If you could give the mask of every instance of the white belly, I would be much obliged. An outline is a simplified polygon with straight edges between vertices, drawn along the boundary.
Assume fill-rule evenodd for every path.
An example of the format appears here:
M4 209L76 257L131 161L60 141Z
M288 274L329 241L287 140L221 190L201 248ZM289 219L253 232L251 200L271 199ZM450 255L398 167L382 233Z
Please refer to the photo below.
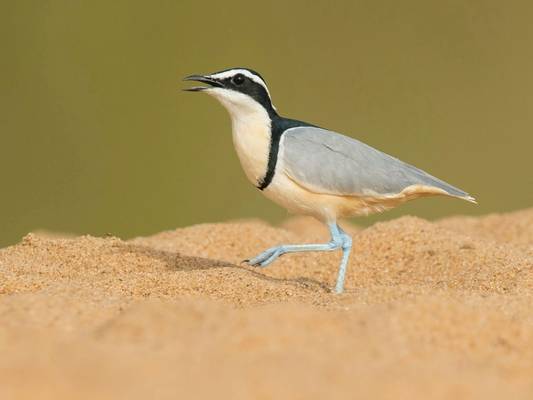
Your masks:
M332 208L331 202L325 201L325 197L331 197L317 194L310 192L298 185L287 176L283 171L277 170L271 183L263 192L265 196L293 213L307 215L311 215L321 220L330 221L334 221L337 216L337 210Z
M347 196L324 194L312 192L291 179L284 171L277 169L273 179L271 183L263 192L265 196L293 213L313 216L316 218L325 222L333 222L340 218L345 218L370 214L384 211L394 207L409 199L401 197L388 199L375 198L363 198L355 196Z

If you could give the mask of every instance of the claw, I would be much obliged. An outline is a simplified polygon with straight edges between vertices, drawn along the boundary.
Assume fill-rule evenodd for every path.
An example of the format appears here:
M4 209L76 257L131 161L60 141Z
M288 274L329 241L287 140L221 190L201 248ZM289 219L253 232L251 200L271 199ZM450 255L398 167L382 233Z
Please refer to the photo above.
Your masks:
M254 262L250 262L249 260L248 265L250 266L260 268L264 267L263 262L256 261Z
M280 247L275 247L265 251L257 256L248 261L248 265L262 268L267 266L271 263L277 258L278 258L280 254Z
M246 259L240 262L241 266L243 264L254 267L262 267L261 262L255 261L248 259Z

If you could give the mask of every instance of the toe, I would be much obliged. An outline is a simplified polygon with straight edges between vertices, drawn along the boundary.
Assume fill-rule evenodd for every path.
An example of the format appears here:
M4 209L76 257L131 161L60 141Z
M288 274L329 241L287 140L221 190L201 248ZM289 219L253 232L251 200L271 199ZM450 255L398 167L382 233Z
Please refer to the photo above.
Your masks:
M244 261L247 265L257 267L261 266L262 262L268 257L262 257L262 255L260 255L258 256L248 260L244 260Z
M270 256L261 262L261 267L265 267L269 265L273 262L280 256L282 255L282 252L278 250L278 251L273 252Z
M245 263L246 265L255 267L259 266L260 263L256 261L255 262L253 258L252 260L245 260Z
M273 257L276 258L278 253L277 249L270 249L266 251L251 259L247 261L247 264L251 266L262 267L264 267L268 265L273 261Z
M249 260L245 260L246 263L251 266L261 267L265 267L272 263L276 259L285 252L284 246L278 246L269 249L265 251L253 258Z

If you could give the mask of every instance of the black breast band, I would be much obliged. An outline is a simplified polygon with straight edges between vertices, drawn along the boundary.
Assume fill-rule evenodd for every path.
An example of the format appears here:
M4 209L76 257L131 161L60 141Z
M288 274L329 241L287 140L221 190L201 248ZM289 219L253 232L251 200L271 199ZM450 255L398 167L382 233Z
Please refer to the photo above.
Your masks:
M279 151L279 147L282 136L288 129L296 127L315 126L301 121L284 118L276 114L270 115L271 121L271 139L268 159L267 170L264 177L259 180L257 187L260 190L264 190L269 186L273 179L275 174Z

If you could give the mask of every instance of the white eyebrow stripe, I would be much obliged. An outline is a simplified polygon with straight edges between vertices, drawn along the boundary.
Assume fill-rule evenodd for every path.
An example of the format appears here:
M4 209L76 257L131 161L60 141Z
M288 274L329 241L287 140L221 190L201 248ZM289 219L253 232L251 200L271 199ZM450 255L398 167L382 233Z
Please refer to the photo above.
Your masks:
M266 91L271 101L272 100L267 86L264 80L258 76L245 69L233 69L214 74L208 76L211 78L220 79L225 79L233 76L239 73L249 78L253 81L263 86Z

